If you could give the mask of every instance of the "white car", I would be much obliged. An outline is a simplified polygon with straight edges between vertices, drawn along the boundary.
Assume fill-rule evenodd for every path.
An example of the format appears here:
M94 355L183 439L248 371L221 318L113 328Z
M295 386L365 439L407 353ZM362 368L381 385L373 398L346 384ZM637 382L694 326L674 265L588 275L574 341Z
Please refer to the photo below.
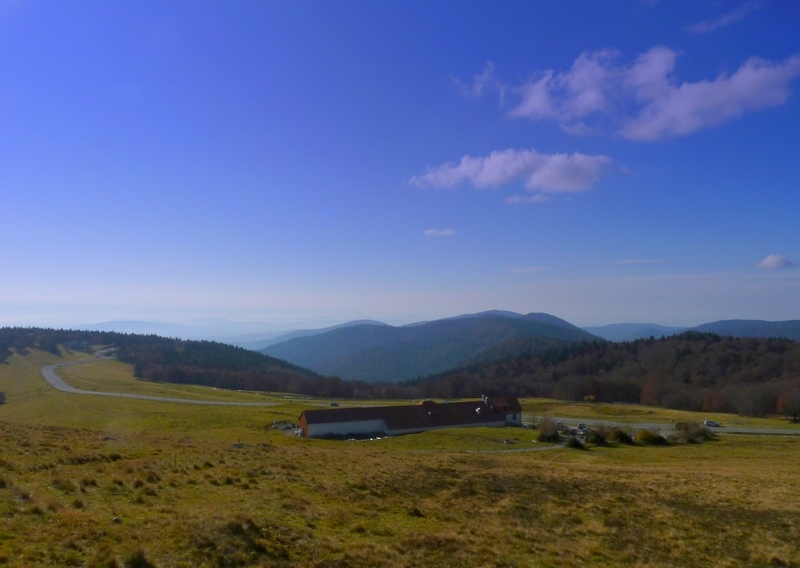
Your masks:
M711 420L705 420L703 423L704 426L708 427L719 428L723 426L719 423L715 421Z

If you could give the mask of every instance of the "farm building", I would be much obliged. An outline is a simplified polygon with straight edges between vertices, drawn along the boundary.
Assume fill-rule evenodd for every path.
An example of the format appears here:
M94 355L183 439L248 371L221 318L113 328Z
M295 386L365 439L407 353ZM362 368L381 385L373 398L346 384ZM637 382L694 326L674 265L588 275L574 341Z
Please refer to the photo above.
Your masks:
M484 397L480 400L472 401L440 403L428 400L412 405L317 409L303 411L300 416L298 422L304 436L312 438L363 436L376 435L383 436L416 433L436 429L479 426L498 427L510 425L522 425L522 407L516 397Z

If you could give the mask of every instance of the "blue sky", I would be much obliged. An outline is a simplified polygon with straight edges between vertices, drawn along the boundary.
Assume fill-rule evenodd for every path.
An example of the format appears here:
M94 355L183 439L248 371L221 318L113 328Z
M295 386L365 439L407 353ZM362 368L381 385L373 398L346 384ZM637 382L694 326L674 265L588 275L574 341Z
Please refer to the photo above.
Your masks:
M264 330L322 326L365 317L403 323L492 309L551 313L581 326L634 321L684 326L731 318L800 319L800 4L791 1L441 2L135 2L0 0L0 238L5 245L0 294L0 325L70 325L112 320L263 322Z

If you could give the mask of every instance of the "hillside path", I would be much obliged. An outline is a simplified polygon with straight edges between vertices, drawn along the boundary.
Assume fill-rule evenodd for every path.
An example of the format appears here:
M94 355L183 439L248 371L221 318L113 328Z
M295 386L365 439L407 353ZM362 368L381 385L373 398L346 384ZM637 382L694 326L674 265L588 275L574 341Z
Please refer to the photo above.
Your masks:
M97 391L89 391L75 388L69 385L57 375L56 370L61 367L79 364L83 364L112 359L113 357L104 356L84 360L55 364L42 367L41 372L45 380L54 388L60 391L76 394L138 399L151 401L214 406L268 407L277 405L278 403L216 401L208 401L134 394Z

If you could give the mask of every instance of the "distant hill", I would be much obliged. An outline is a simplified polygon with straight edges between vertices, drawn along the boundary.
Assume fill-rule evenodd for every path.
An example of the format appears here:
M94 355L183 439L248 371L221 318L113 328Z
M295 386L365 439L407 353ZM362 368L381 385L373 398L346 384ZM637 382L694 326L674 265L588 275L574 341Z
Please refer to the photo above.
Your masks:
M800 320L777 321L777 322L758 320L722 320L689 328L681 327L671 327L648 323L626 323L582 328L586 331L610 341L633 341L637 339L658 338L671 336L687 331L714 333L722 336L739 337L766 338L774 337L791 339L796 341L800 340Z
M563 320L547 314L506 315L495 312L484 312L401 327L385 325L354 325L310 336L298 337L267 347L262 353L289 361L320 373L371 382L392 382L439 372L470 362L490 360L502 354L525 352L577 341L595 340L600 339ZM522 342L513 349L514 341Z
M364 325L387 326L389 324L374 320L358 320L319 329L297 330L277 335L274 337L264 338L258 341L248 342L236 342L233 344L249 349L258 351L262 351L269 346L284 342L294 338L311 336L329 332L338 329L360 325Z
M40 349L61 357L63 349L84 349L88 346L114 347L116 355L120 361L133 365L134 375L138 378L151 381L210 386L227 389L295 392L328 394L327 379L299 366L256 352L218 342L186 340L149 335L98 331L57 330L44 328L0 328L0 363L14 352L24 355L31 349Z
M680 327L670 327L649 323L623 323L600 326L586 327L582 329L610 341L632 341L638 339L645 339L650 337L659 338L674 335L684 331L688 328Z
M193 326L151 321L129 320L123 321L108 321L99 323L87 324L81 324L75 327L82 330L125 333L140 334L144 335L151 334L158 335L164 337L174 337L187 338L197 333L197 328Z
M703 332L707 332L734 337L773 338L788 338L796 341L800 340L800 320L775 321L775 322L759 320L722 320L697 326L692 330Z

